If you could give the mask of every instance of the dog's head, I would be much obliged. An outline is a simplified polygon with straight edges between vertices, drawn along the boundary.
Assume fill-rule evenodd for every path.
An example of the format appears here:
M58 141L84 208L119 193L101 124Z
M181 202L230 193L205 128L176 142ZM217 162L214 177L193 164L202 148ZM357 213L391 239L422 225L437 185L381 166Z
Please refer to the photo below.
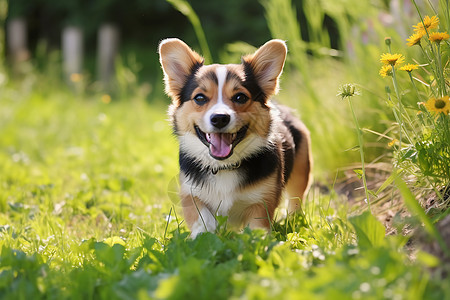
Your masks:
M241 64L214 65L204 65L202 57L188 47L185 43L178 39L167 39L162 41L159 47L160 60L164 73L166 93L172 98L172 104L169 110L172 119L175 132L179 137L181 149L196 157L200 157L208 161L222 161L228 163L238 162L267 144L272 119L269 98L278 91L278 79L282 71L287 51L285 43L280 40L271 40L258 49L255 53L243 57Z

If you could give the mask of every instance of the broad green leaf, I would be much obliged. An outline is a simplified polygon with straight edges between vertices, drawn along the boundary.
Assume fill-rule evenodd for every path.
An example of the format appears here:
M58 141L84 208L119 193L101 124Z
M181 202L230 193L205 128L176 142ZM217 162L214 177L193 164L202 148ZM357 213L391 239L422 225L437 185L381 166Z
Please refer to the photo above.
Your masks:
M350 217L349 220L355 229L358 239L358 243L360 247L369 247L378 246L382 245L384 240L385 234L385 228L370 212L366 211L360 215Z

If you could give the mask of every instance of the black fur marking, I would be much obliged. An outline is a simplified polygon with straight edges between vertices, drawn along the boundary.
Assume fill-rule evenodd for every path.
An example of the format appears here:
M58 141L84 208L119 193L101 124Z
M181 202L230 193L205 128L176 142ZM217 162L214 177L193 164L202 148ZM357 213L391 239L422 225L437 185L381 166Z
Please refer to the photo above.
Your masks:
M286 183L289 178L293 168L294 160L295 156L298 152L303 141L303 137L301 131L297 128L300 126L300 122L292 115L291 110L284 106L277 106L281 114L283 121L284 128L283 129L283 134L285 138L283 143L284 159L284 180Z
M237 172L242 172L243 176L243 179L240 185L242 187L248 186L266 178L275 172L280 169L280 156L276 148L272 148L266 147L257 154L243 160L240 165L233 168ZM215 170L209 167L205 168L191 156L185 153L180 151L179 158L180 170L191 180L194 185L203 187L208 180L208 177L220 170ZM279 184L284 184L284 182Z
M180 169L194 184L198 186L200 185L202 186L205 182L210 173L209 168L203 168L201 164L199 163L193 158L185 153L180 151L179 155L179 159Z
M185 102L192 100L191 97L193 92L198 86L198 84L195 78L196 73L198 70L203 64L198 62L191 67L191 71L187 78L185 83L182 89L178 95L181 103L181 105Z
M302 142L302 135L301 133L293 123L292 121L288 119L284 119L283 122L289 131L289 132L292 136L295 147L295 153L297 153L300 147L300 145Z
M289 144L285 143L283 144L284 156L284 169L283 180L285 183L289 180L291 173L293 169L294 161L294 152L292 148Z
M239 75L234 72L231 72L228 70L226 78L226 82L227 81L235 80L242 84L243 83L242 79Z
M218 84L218 79L216 73L214 71L210 71L205 74L206 75L201 76L200 80L202 81L203 80L209 80L213 81L217 86Z
M262 90L257 81L252 67L251 64L245 61L241 61L244 68L245 78L244 82L242 84L251 94L253 101L259 102L265 106L266 99L267 97Z
M261 180L266 178L275 172L275 171L280 169L280 156L276 148L272 148L266 147L257 154L243 160L239 169L244 172L244 179L241 185L242 187L253 184Z

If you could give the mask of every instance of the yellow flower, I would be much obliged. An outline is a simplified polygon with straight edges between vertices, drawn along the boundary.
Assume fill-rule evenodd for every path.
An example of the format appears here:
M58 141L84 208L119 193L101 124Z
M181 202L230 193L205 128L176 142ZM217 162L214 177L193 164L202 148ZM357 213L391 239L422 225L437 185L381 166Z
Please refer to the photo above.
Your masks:
M446 40L450 38L450 35L446 32L434 32L429 34L429 39L431 42L435 42L439 43L443 40Z
M101 101L106 104L107 104L111 102L111 98L110 95L107 94L103 94L101 97Z
M70 80L75 83L80 82L82 79L82 75L78 73L72 73L70 76Z
M394 65L403 63L404 62L404 58L402 54L395 54L385 53L381 55L381 57L380 61L386 65L390 65L394 66Z
M384 78L388 76L392 76L392 66L390 65L383 65L380 70L379 72L380 76Z
M414 70L418 69L418 65L414 64L406 64L406 65L400 68L400 70L408 72L412 72Z
M433 112L437 114L440 113L448 114L450 110L450 103L449 96L445 96L441 98L430 98L424 105L429 112Z
M425 33L425 28L426 30L427 31L437 28L439 23L439 19L437 16L433 16L430 18L429 16L425 16L423 19L423 23L422 21L417 24L418 25L413 25L414 29L414 31L419 32L423 32L424 35Z
M394 138L394 139L391 140L388 144L389 147L391 147L395 145L398 141L398 140Z
M407 40L408 43L407 44L409 47L420 44L420 43L422 36L423 38L424 32L416 32L412 34Z

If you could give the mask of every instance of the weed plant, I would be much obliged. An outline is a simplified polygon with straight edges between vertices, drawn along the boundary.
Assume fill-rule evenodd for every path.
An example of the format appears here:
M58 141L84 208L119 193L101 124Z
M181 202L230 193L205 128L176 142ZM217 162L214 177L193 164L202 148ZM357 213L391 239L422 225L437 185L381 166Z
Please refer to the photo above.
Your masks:
M445 22L441 22L438 16L424 16L418 11L420 20L414 27L414 32L408 39L408 46L420 48L420 55L407 59L414 63L402 64L405 60L404 54L391 53L391 39L387 37L386 42L389 52L381 56L382 67L379 74L383 77L391 77L395 95L388 94L387 104L392 109L398 125L397 136L391 140L391 144L395 149L395 165L402 172L415 178L417 187L432 188L438 197L438 207L448 208L448 190L450 182L450 114L450 102L448 94L448 89L449 37ZM399 77L406 74L410 81L408 86L401 85Z

